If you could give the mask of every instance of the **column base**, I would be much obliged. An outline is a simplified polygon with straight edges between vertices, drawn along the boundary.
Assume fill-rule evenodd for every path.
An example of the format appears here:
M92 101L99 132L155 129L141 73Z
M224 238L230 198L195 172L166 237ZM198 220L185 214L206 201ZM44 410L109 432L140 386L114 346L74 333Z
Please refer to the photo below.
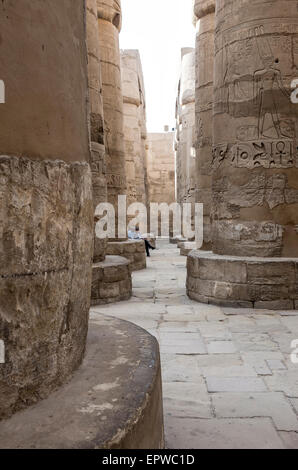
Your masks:
M160 360L158 343L149 333L131 323L97 314L90 322L86 355L82 365L77 371L70 382L52 394L49 398L26 410L15 414L12 418L0 422L0 440L2 449L154 449L164 448L163 415Z
M132 293L132 281L130 267L130 262L126 258L117 256L107 256L103 262L93 264L92 273L91 305L102 305L131 299Z
M180 255L183 256L187 256L191 253L190 252L196 249L196 242L183 242L179 244L180 246Z
M233 307L278 310L291 310L298 309L298 259L280 258L236 257L219 255L209 252L194 250L187 257L187 293L190 298L199 302L213 304L228 307Z
M188 239L181 237L183 236L180 236L176 237L170 237L169 240L170 244L178 244L182 242L188 242Z
M130 268L132 272L141 270L146 268L146 257L145 244L143 240L127 240L125 241L121 241L109 242L107 246L107 250L106 254L109 255L120 256L125 258L130 261Z

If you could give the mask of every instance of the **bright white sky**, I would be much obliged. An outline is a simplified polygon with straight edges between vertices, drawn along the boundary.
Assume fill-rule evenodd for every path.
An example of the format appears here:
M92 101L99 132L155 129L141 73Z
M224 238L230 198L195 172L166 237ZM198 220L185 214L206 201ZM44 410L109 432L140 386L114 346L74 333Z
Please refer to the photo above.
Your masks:
M139 49L142 61L145 84L147 111L147 127L149 132L163 132L165 124L174 127L175 123L175 106L180 68L181 47L195 47L195 29L192 23L192 10L193 0L122 0L123 24L122 31L120 35L120 49Z

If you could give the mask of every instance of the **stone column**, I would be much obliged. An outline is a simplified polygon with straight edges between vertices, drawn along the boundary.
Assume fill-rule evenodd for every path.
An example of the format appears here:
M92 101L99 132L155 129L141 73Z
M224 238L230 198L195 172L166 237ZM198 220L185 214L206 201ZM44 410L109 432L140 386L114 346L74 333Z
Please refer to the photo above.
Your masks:
M144 95L142 87L143 82L140 56L138 50L125 50L121 52L121 65L124 109L124 135L126 163L127 190L128 204L135 202L146 202L145 193L144 157L142 136L146 130L143 121L144 119L143 106Z
M120 0L97 0L101 66L103 91L103 101L105 125L106 158L107 172L107 179L108 201L114 205L117 215L118 201L118 195L126 195L126 175L123 124L123 101L121 77L120 63L119 34L121 27L122 17Z
M298 233L298 183L297 138L298 107L290 102L290 84L293 77L293 70L297 68L297 33L298 27L297 2L277 0L269 5L265 0L245 0L234 2L222 0L217 2L215 64L213 179L213 254L190 256L188 288L191 297L198 296L202 300L223 304L274 309L292 309L298 307Z
M196 28L196 116L196 135L195 139L196 157L196 165L197 187L196 202L204 204L204 243L202 249L206 250L211 249L211 225L210 218L212 194L212 146L213 124L213 85L214 63L214 33L215 11L215 0L194 0L194 9Z
M82 361L85 348L90 303L93 215L88 127L88 112L86 98L88 90L85 33L85 2L68 0L29 0L21 9L18 1L2 3L0 19L1 40L0 49L1 75L6 87L6 103L0 105L0 235L0 338L5 344L5 364L0 364L0 420L43 398L68 379Z
M148 191L147 168L146 151L147 145L147 127L146 104L146 96L142 68L140 71L141 89L140 87L141 95L141 105L139 109L139 116L141 132L141 163L140 170L142 175L141 186L141 191L144 183L144 193L140 194L140 201L147 205L151 202L148 199Z
M127 241L127 237L119 236L118 231L118 195L127 195L126 174L126 169L123 120L123 98L120 61L119 34L121 27L121 5L119 0L97 0L100 46L101 65L103 89L103 102L104 108L107 179L108 201L114 205L116 216L116 240L112 240L108 243L106 255L114 255L123 256L132 262L130 266L132 270L144 269L146 266L146 261L145 246L143 241Z
M177 125L178 127L176 135L179 136L177 153L178 167L178 203L191 202L195 202L196 171L195 164L195 159L192 151L194 143L195 113L195 53L193 48L186 48L181 51L182 56L181 71L181 77L179 87L179 93L177 107Z
M194 153L195 119L195 50L192 48L183 48L181 51L181 74L178 89L178 93L176 105L176 141L175 145L176 155L176 190L177 202L181 204L188 203L192 203L192 213L194 217L194 206L196 194L196 161ZM179 246L184 248L187 243L189 251L197 247L194 244L189 242L189 238L183 238L187 235L183 233L169 240L174 243L177 242ZM192 227L194 230L194 224L192 218Z
M183 49L181 84L181 115L182 127L180 137L180 144L182 148L182 158L184 163L185 175L185 181L183 185L184 189L184 196L181 202L190 203L192 204L192 213L194 218L194 207L196 192L196 160L193 151L194 147L195 125L195 50L188 47L187 52ZM194 230L194 222L192 218L192 227Z
M90 106L91 155L92 159L91 163L93 188L93 198L94 210L101 202L107 202L107 190L105 157L104 124L100 52L100 44L97 9L97 0L87 0L87 35L88 57L88 70ZM108 249L107 239L100 239L95 236L93 261L91 301L93 305L105 304L130 299L132 291L132 284L129 263L127 259L117 256L106 256Z
M89 95L90 103L90 121L91 143L91 163L93 190L94 213L98 204L102 203L107 201L107 191L106 172L105 157L104 126L103 104L102 91L101 68L99 37L97 13L97 0L86 0L87 14L87 38L88 60ZM95 236L94 245L94 254L93 259L95 263L103 261L105 258L107 239L100 239Z

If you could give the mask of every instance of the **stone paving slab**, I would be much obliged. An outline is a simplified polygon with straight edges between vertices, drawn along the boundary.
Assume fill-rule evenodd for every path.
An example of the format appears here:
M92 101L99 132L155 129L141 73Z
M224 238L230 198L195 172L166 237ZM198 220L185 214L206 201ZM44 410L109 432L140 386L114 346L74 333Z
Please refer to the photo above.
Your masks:
M246 365L231 365L227 366L223 366L221 367L217 366L201 367L200 370L201 374L206 378L211 377L223 377L227 378L238 377L236 378L244 377L248 378L249 377L257 377L257 373L253 367Z
M291 404L282 393L269 392L271 393L217 393L212 396L212 401L216 416L219 418L242 418L265 417L272 417L274 423L277 430L282 431L298 431L298 421L297 416L292 407Z
M198 303L186 297L185 286L186 276L185 259L181 259L177 249L163 241L148 261L147 270L133 273L133 286L136 297L118 304L91 308L91 318L101 313L127 320L142 326L158 339L160 345L163 381L167 447L172 448L218 448L261 449L298 448L297 418L298 414L298 365L292 363L290 357L292 340L298 338L298 311L275 311L238 308L234 309Z
M211 400L206 388L205 382L202 380L199 382L194 383L182 382L173 382L169 383L163 382L164 414L179 417L206 418L212 418Z
M285 393L287 397L294 398L298 398L298 375L297 370L293 370L289 371L282 371L274 373L271 377L265 377L264 379L270 390L275 391L280 391Z
M208 341L207 346L208 354L232 354L237 352L237 349L232 341Z
M206 354L207 350L205 345L203 341L198 333L185 333L177 332L179 333L167 332L160 332L160 339L161 337L160 348L162 353L167 353L191 355L196 354Z
M262 392L267 390L266 386L261 378L243 377L207 377L206 379L208 391L211 393L222 392L230 392L234 391L243 392Z
M181 355L165 354L161 354L162 370L162 377L164 382L202 382L202 378L200 374L200 370L196 356Z
M271 419L267 418L239 419L187 419L165 416L165 423L166 446L170 449L284 449L285 445L273 425Z

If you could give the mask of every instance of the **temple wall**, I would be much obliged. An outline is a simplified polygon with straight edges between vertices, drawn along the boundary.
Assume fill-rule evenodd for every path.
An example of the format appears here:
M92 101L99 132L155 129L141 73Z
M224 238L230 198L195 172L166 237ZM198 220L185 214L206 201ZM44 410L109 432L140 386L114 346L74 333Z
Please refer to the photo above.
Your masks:
M168 133L148 133L147 144L147 168L148 174L149 196L150 202L156 202L160 203L164 202L170 204L175 201L175 169L174 146L174 133L170 132Z
M175 162L174 139L174 135L173 131L168 133L148 133L147 142L147 168L148 190L148 196L150 203L161 203L172 204L175 200ZM158 230L160 231L160 226Z

